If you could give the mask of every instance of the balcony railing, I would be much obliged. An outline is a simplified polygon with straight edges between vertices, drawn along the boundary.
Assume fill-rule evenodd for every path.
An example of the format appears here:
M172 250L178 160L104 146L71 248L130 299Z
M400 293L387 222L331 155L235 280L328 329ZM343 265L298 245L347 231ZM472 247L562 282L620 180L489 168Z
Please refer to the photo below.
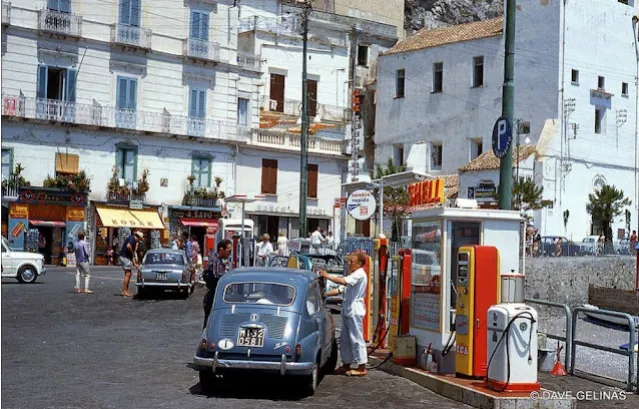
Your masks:
M264 31L275 34L295 35L299 35L299 30L301 26L301 20L296 16L290 15L292 16L280 16L274 19L257 16L254 16L240 19L239 27L238 29L240 33L252 31Z
M152 49L151 48L152 30L146 29L136 26L120 24L114 24L111 28L111 41L113 44L126 45L148 50Z
M288 149L297 151L301 146L301 135L293 133L269 130L253 129L251 136L251 144L255 145L279 147L284 149ZM312 136L308 138L308 149L312 152L338 154L342 154L342 141L338 139L333 139Z
M2 24L5 25L10 25L11 23L11 3L9 2L4 2L3 0L2 5Z
M55 34L64 35L72 37L81 37L82 31L82 17L77 15L55 11L53 10L43 9L38 12L38 31Z
M133 201L140 201L145 202L146 198L146 194L134 194L133 192L127 191L117 192L119 191L107 191L106 196L106 201L114 203L121 203Z
M14 198L18 197L18 192L20 187L19 184L19 178L16 174L11 174L6 177L7 178L2 180L2 198Z
M218 199L207 198L201 197L191 193L187 192L184 197L182 204L186 206L209 207L219 207Z
M198 39L189 38L184 40L183 50L184 56L209 61L220 61L220 47L219 43L211 42Z
M261 69L261 59L260 55L255 54L241 51L237 51L237 64L242 67L258 71L262 70Z
M325 104L320 104L319 107L318 114L322 120L332 121L337 122L341 122L346 120L348 111L346 108Z
M249 141L249 132L248 128L235 123L170 114L167 110L163 113L135 110L122 109L110 106L102 106L96 103L92 104L84 104L51 99L30 98L17 96L4 96L2 104L2 115L6 116L62 122L91 126L128 129L133 131L152 132L243 142Z
M271 100L269 96L265 95L262 100L262 109L271 112L279 112L288 115L297 116L301 115L302 102L297 100L284 100L282 105L279 101ZM317 104L315 111L315 115L313 113L312 101L309 101L309 115L319 117L320 120L339 122L344 121L347 117L348 110L346 108L325 104Z

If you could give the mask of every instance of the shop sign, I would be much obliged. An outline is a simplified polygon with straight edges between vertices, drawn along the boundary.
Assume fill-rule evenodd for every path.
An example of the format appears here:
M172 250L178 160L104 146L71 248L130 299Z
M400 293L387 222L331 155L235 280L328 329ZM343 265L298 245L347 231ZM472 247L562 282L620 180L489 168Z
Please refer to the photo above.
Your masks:
M44 189L32 188L28 188L24 189L21 189L18 198L18 203L39 204L55 204L77 206L86 206L87 202L87 198L86 194L75 192L53 191L49 191Z
M377 204L375 198L371 192L366 190L357 190L351 194L348 198L346 205L348 212L354 219L363 221L370 219L375 212L376 204Z
M220 214L216 212L206 211L198 211L192 210L186 211L176 210L172 210L172 217L179 218L205 219L211 220L215 220L219 218Z
M28 219L28 205L19 204L15 204L15 203L10 205L9 213L9 217L19 219Z
M444 180L440 178L438 179L424 181L412 184L408 186L409 202L409 206L416 206L420 205L442 203L445 201L444 190Z
M130 200L129 207L130 209L141 210L143 209L144 205L142 200Z
M84 221L85 216L85 212L83 208L79 208L67 207L66 212L66 220L69 221Z
M481 180L476 187L468 187L468 199L475 199L479 201L495 201L497 196L497 187L492 180Z

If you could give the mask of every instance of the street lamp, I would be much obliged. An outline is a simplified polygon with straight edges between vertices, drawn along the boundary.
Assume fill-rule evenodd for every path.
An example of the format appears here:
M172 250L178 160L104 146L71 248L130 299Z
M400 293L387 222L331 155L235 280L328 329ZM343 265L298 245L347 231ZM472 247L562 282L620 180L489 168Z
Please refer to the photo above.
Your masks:
M519 167L520 157L519 159L520 151L520 135L522 124L525 124L521 118L517 118L515 122L516 122L517 143L516 146L517 153L516 164L516 182L518 187L518 191L517 198L518 208L521 214L521 185L519 184L520 180L519 175ZM524 142L527 145L531 143L531 138L527 135ZM529 130L529 123L528 128Z

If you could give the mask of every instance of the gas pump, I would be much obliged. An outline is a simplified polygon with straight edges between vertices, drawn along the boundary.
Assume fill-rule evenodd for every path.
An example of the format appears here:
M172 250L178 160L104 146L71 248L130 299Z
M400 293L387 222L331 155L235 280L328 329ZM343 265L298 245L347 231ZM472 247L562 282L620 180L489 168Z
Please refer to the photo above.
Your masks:
M455 362L457 376L483 378L487 373L487 313L489 308L499 302L500 269L499 260L499 252L496 247L475 245L460 247L457 258L457 291L458 295L455 326L457 334L456 339L457 344Z
M376 326L377 330L374 336L374 343L379 348L385 349L387 346L386 337L387 329L386 325L387 307L387 296L386 298L387 288L388 250L388 239L384 238L374 240L374 242L378 260L377 263L377 287L374 292L379 296L379 300L377 310L377 321Z
M393 351L394 345L394 339L398 336L407 335L410 331L410 301L411 293L412 257L410 249L399 249L399 256L393 256L391 263L391 271L389 279L390 295L390 311L391 316L390 323L389 348Z
M203 269L206 269L209 259L209 254L216 251L216 241L215 239L216 229L212 227L208 227L204 239L203 265Z

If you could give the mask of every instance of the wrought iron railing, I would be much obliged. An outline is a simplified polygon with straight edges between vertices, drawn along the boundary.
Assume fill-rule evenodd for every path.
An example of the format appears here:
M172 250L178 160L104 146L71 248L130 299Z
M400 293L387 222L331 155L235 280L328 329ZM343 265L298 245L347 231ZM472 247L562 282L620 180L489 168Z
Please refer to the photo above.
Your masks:
M259 71L261 70L261 59L260 55L255 54L241 51L237 51L237 64L243 67L254 70Z
M30 98L18 96L4 96L2 104L2 115L5 116L71 123L81 125L128 129L138 131L163 133L175 135L184 135L233 141L244 142L249 139L249 128L234 123L201 118L192 118L182 115L172 115L166 109L164 113L124 109L111 106L103 106L96 104L85 104L52 99Z
M19 179L18 175L11 174L4 178L3 176L2 185L2 198L9 197L17 197L20 186L19 183Z
M189 38L184 40L183 52L185 57L197 58L202 60L215 61L220 61L220 44L215 42L211 42L204 40Z
M146 199L146 194L135 194L130 191L107 191L106 196L106 200L109 202L121 202L140 201L144 202Z
M218 207L218 203L217 199L207 198L197 196L191 193L186 193L183 200L183 205L189 206L208 207Z
M258 16L254 16L240 19L238 30L241 33L251 31L264 31L276 34L298 35L301 24L301 20L299 17L291 15L292 16L280 16L276 18L267 18Z
M38 31L75 37L81 37L82 33L82 17L77 15L46 9L38 11Z
M11 23L11 3L9 2L4 2L3 0L2 5L2 24L5 25L10 25Z
M121 24L114 24L111 28L111 41L115 44L127 45L141 48L142 49L151 49L152 31L148 29L146 29L136 26Z

